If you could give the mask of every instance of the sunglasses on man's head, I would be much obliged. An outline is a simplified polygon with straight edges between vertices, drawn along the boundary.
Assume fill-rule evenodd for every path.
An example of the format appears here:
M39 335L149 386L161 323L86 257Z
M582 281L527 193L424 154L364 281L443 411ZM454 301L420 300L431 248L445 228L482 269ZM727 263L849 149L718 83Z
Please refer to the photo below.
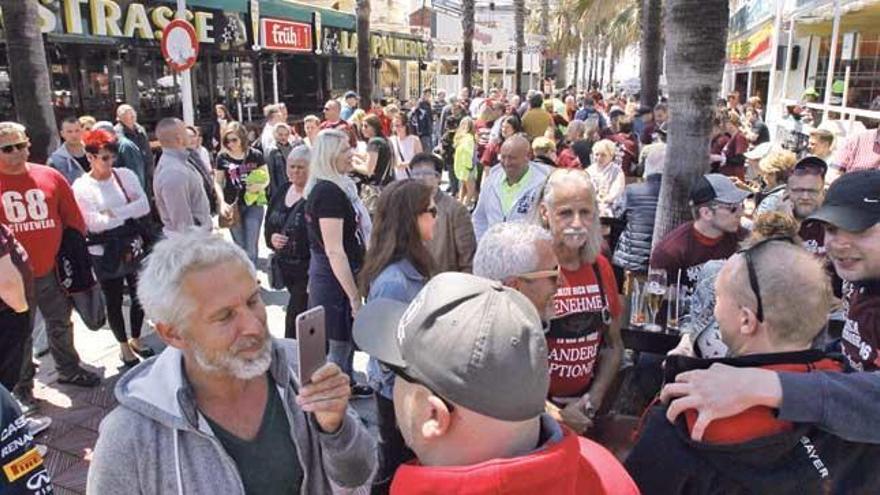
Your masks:
M796 242L790 236L778 236L766 238L760 241L751 246L737 252L742 254L746 262L750 287L755 295L757 303L756 317L759 322L764 322L764 317L763 304L755 264L753 257L760 248L772 242L785 242L793 244Z
M25 149L29 147L29 141L22 142L7 145L0 147L0 151L7 154L11 153L15 151L20 151Z

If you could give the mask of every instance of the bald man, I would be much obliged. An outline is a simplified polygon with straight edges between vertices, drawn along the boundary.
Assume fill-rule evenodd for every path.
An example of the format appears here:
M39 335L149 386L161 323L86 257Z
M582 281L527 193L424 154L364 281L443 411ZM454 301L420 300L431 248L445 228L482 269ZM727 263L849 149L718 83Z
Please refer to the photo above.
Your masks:
M551 167L529 160L530 142L519 134L506 139L500 150L500 166L493 167L488 177L484 179L480 196L472 219L478 241L490 227L501 222L524 219L534 204L542 184L551 171Z
M204 177L193 167L187 163L190 153L186 146L188 137L184 122L176 118L165 118L157 123L156 134L162 147L162 155L158 162L153 184L156 206L163 225L163 231L166 235L181 232L193 226L209 232L212 228L210 208Z
M649 412L639 440L625 463L644 494L709 493L731 493L736 492L790 494L815 493L879 493L880 481L874 468L880 460L880 446L846 441L813 425L781 420L773 408L762 406L752 407L728 418L712 418L707 415L697 415L694 405L685 398L654 408ZM832 300L828 278L819 259L792 241L775 239L759 242L726 262L717 278L715 314L723 340L732 354L732 358L703 360L681 356L668 356L665 367L666 382L678 381L668 387L688 388L695 369L726 367L756 367L794 373L841 373L844 366L838 359L810 347L823 328ZM791 297L791 287L799 288L796 300ZM824 395L823 389L808 394ZM677 418L671 424L666 418Z

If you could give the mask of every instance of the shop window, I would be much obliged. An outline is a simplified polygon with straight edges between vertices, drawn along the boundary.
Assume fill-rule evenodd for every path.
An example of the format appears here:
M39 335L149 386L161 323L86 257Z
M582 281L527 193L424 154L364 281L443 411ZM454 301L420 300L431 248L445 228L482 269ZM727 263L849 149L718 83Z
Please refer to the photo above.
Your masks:
M162 58L161 53L152 50L139 52L139 63L137 67L137 77L136 82L138 99L140 111L139 120L146 122L156 122L162 118L172 116L182 117L182 108L178 77L167 65Z
M831 101L834 106L842 103L846 66L850 65L850 78L847 99L847 106L860 109L880 111L880 34L860 34L858 38L857 52L858 56L852 61L841 61L842 37L838 40L838 50L834 70ZM816 89L821 95L819 101L823 101L826 88L826 77L830 52L831 37L826 37L821 40L816 77Z
M346 91L353 90L357 87L356 80L356 63L354 59L346 59L336 58L331 60L330 69L331 93L333 97L338 97L343 95Z
M3 121L14 121L16 118L11 84L11 80L8 65L6 59L5 48L0 51L0 118Z

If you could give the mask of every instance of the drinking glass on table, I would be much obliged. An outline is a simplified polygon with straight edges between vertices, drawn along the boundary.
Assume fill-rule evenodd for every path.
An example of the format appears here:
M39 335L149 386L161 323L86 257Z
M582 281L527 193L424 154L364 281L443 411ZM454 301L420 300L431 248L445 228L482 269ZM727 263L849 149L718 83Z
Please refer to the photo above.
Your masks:
M628 287L630 300L630 326L636 328L640 328L644 326L647 321L644 293L645 282L640 280L635 276L631 276L630 283Z
M670 333L676 333L680 331L681 324L680 320L682 307L682 301L681 286L673 282L668 286L667 297L667 309L666 330Z
M664 329L657 322L657 317L667 292L667 273L665 269L649 269L647 280L645 284L644 293L650 320L651 323L645 325L645 330L655 332L660 332Z

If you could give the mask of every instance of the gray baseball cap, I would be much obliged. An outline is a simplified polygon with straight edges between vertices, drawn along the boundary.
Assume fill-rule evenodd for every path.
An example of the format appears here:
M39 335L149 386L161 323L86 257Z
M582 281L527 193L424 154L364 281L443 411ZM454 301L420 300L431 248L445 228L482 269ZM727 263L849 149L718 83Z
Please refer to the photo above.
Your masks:
M423 288L409 305L389 299L374 300L360 309L354 322L353 337L359 348L388 366L399 369L408 377L427 387L442 398L486 416L505 421L524 421L543 414L549 386L548 351L540 319L532 303L520 293L497 282L467 274L449 272L437 275Z
M713 201L729 204L739 204L748 197L750 193L736 187L730 178L721 174L707 174L700 178L690 192L690 203L693 205L701 205Z

